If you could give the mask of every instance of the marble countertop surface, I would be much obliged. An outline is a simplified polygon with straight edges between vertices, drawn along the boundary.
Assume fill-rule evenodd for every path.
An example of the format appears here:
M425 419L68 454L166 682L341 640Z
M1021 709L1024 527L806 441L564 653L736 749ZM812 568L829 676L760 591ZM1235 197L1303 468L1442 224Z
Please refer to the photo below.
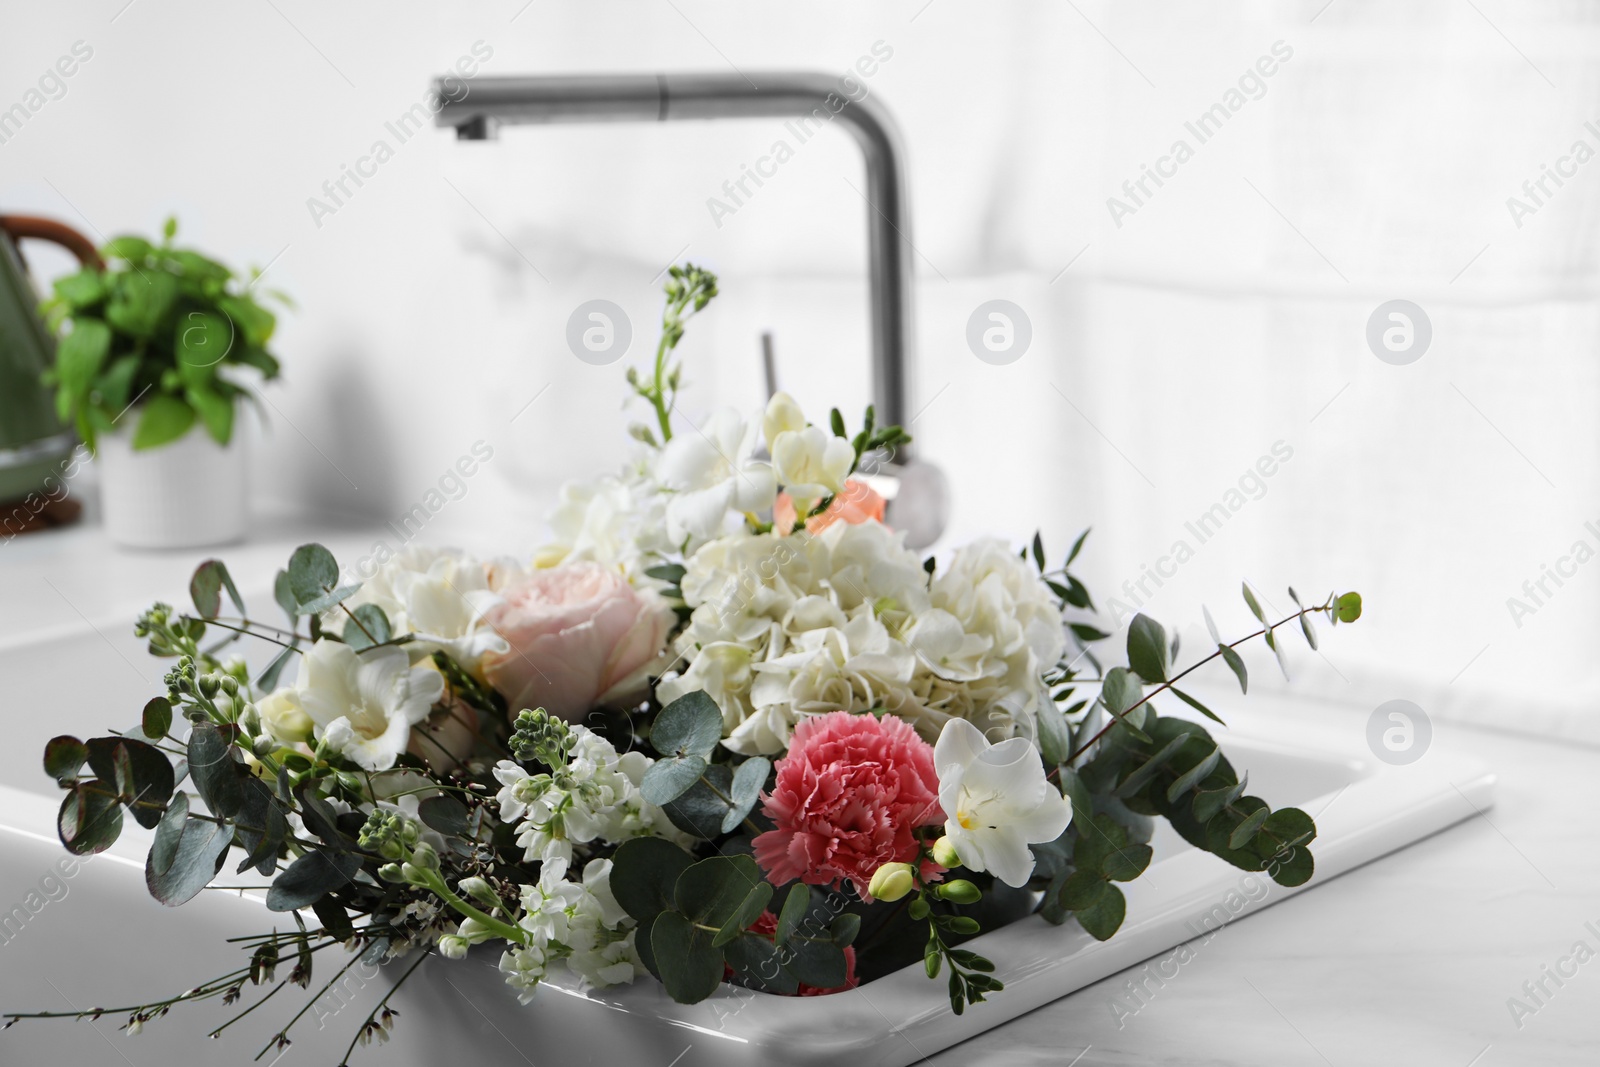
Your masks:
M1164 954L930 1058L934 1065L1184 1065L1493 1067L1600 1062L1600 822L1589 792L1600 779L1600 750L1435 721L1433 743L1482 757L1501 775L1494 807L1401 851L1230 924L1178 957ZM131 619L154 598L179 599L200 552L136 553L114 549L98 528L87 526L0 544L0 658L42 642L70 642L77 660L89 646L99 658L80 672L101 707L117 707L115 726L133 718L161 669L129 634ZM258 525L249 544L210 552L228 559L247 598L253 600L304 533L304 523L276 519ZM37 670L7 669L13 708L51 699L47 648ZM57 729L43 722L17 739L17 773L36 768L38 746ZM323 539L341 556L371 547L372 531L347 528ZM1307 706L1303 714L1361 725L1370 710ZM81 643L93 631L104 640Z

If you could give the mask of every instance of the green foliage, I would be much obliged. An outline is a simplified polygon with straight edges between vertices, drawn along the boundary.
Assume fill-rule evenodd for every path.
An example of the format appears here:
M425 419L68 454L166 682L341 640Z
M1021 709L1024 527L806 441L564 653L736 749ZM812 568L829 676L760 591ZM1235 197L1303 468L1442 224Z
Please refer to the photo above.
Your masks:
M514 730L507 746L514 757L523 762L539 762L554 770L567 765L573 739L570 729L564 721L539 708L520 710L514 723Z
M618 904L640 925L637 937L648 942L640 957L675 1000L692 1004L710 995L722 981L727 966L743 985L792 994L800 983L826 988L844 984L846 973L844 951L861 929L859 916L835 913L816 901L808 887L796 883L786 893L774 935L756 934L750 928L773 901L774 889L749 855L719 855L697 861L676 846L659 838L636 838L622 844L614 855L610 883Z
M628 371L628 380L637 394L649 402L656 413L663 445L672 438L670 414L681 383L682 365L669 365L670 357L683 335L688 319L703 310L718 293L716 274L693 264L670 266L664 288L666 296L661 332L651 377L645 381L633 368ZM653 435L641 438L653 444Z
M147 858L145 876L147 888L155 899L168 906L178 906L197 896L220 870L233 839L233 829L225 824L189 816L186 794L178 793L157 825L155 839Z
M235 375L237 368L250 367L268 381L279 374L278 360L266 350L277 321L231 269L194 251L172 247L176 220L169 220L159 244L132 235L115 238L102 249L106 270L87 267L55 281L52 296L41 306L49 322L61 335L56 364L46 374L46 383L55 386L58 413L92 448L98 435L114 428L130 404L141 406L132 438L135 449L156 448L182 437L198 420L220 445L231 441L238 399L252 394Z

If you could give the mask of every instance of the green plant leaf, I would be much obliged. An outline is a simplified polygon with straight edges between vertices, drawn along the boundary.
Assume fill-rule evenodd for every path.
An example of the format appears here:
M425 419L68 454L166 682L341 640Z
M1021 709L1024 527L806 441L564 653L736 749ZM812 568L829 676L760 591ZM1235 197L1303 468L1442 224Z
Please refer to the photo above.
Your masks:
M1247 785L1248 775L1243 778L1223 787L1198 791L1193 806L1193 814L1196 821L1202 824L1207 823L1226 807L1242 796Z
M86 266L77 272L56 279L53 283L53 290L72 310L80 310L91 306L104 299L107 291L103 274L93 267Z
M1127 830L1108 815L1102 813L1096 815L1078 828L1078 840L1074 848L1073 865L1079 871L1100 871L1109 854L1128 844Z
M184 399L194 408L207 432L219 444L225 446L229 444L233 430L236 406L233 400L221 395L208 385L192 385L184 390Z
M1168 655L1169 651L1168 641L1163 628L1159 623L1142 614L1136 614L1129 626L1127 641L1127 653L1130 667L1147 683L1155 684L1166 681L1169 671Z
M68 396L75 405L87 395L90 385L99 373L111 348L111 332L104 322L90 318L74 319L74 328L58 343L55 368L57 381L62 394Z
M270 340L275 328L275 316L250 298L225 295L217 299L217 308L231 320L250 346L262 347Z
M1279 859L1275 857L1267 863L1266 869L1275 882L1286 887L1294 887L1305 884L1313 877L1315 869L1314 857L1309 849L1303 846L1295 849L1285 858Z
M289 588L300 614L313 615L327 610L355 593L360 587L359 583L338 586L338 566L332 554L320 544L308 543L297 548L291 556L287 571Z
M708 757L722 737L722 714L714 700L702 690L683 695L665 706L657 716L651 728L651 744L663 755L691 755Z
M610 885L613 894L619 905L633 918L642 924L666 909L674 907L674 894L678 877L695 861L682 848L660 837L639 837L626 840L613 856Z
M1110 939L1120 927L1125 917L1126 909L1126 898L1117 886L1106 884L1105 891L1092 906L1074 913L1080 925L1097 940L1102 941Z
M1168 788L1166 794L1168 804L1176 803L1179 798L1195 788L1211 774L1221 760L1221 748L1214 745L1210 752L1192 767L1180 774Z
M782 968L782 951L771 941L761 936L747 934L733 939L723 947L725 962L742 984L749 987L781 995L792 996L798 991L799 980Z
M314 851L300 856L277 876L267 894L266 905L269 910L283 912L296 910L309 906L330 891L352 883L363 859L357 854Z
M1288 848L1308 844L1315 839L1317 832L1314 822L1309 815L1299 808L1290 807L1273 811L1261 824L1261 831L1274 839L1273 848Z
M141 262L151 254L153 249L148 241L135 235L120 235L109 241L102 249L102 257L108 259L117 258L137 263Z
M1340 596L1336 603L1336 613L1339 621L1345 623L1352 623L1360 618L1362 614L1362 598L1360 594L1355 592L1350 592Z
M779 913L774 939L779 946L786 945L800 928L810 910L811 893L805 884L797 882L789 890Z
M146 885L152 896L166 906L178 906L197 896L220 870L233 838L233 827L189 817L186 795L179 793L159 821L155 842L147 858L145 869Z
M693 754L684 756L666 756L657 760L647 769L640 783L640 791L646 801L664 807L677 799L697 783L709 766L702 756Z
M363 604L351 609L351 618L346 620L342 634L344 642L352 648L358 651L389 641L392 637L391 624L382 608L375 604Z
M226 316L207 311L191 311L179 318L174 329L173 349L179 379L189 386L208 385L215 378L217 368L232 350L237 341L233 324Z
M1175 687L1171 687L1171 692L1188 705L1219 724L1227 725L1222 719L1197 699Z
M44 754L44 768L46 773L57 780L60 784L65 785L78 775L88 758L87 748L78 738L68 735L62 735L54 738L47 743Z
M1241 588L1244 599L1250 611L1264 626L1268 623L1262 608L1247 583L1242 583Z
M276 687L282 672L296 651L299 642L296 638L290 646L282 649L257 678L256 686L261 692L266 693L273 691Z
M299 617L298 601L295 599L287 570L279 570L274 581L274 598L276 602L289 618L292 626Z
M732 786L732 770L727 764L711 764L686 792L662 807L675 826L684 831L707 840L715 840L722 835L721 824L730 807L722 797L729 796Z
M725 833L730 832L746 818L758 800L771 768L770 760L757 756L747 759L738 765L732 779L730 796L735 805L723 816L721 829Z
M1079 870L1065 878L1056 898L1059 906L1069 911L1077 911L1093 907L1104 894L1107 887L1107 880L1096 871Z
M766 886L770 897L770 885L766 883L754 859L748 855L723 856L719 855L695 862L679 875L674 890L674 900L677 910L695 922L719 928L744 911L747 900L762 886Z
M1220 645L1219 649L1225 662L1237 678L1241 687L1241 693L1247 693L1248 687L1248 674L1243 660L1235 650L1225 645Z
M181 438L193 426L196 416L194 409L181 398L163 393L154 393L142 404L140 416L132 441L134 450L145 450L159 447Z
M187 756L189 775L201 799L212 813L221 818L230 818L237 812L242 801L241 777L248 772L232 758L230 741L225 739L217 726L209 722L194 724L187 742Z
M1250 813L1233 829L1228 839L1229 848L1240 851L1253 840L1270 814L1270 809L1264 803L1261 807Z
M123 827L122 809L115 796L116 791L113 784L90 779L70 787L59 810L57 822L58 834L64 846L75 855L95 854L103 851L116 841Z
M171 703L164 697L156 697L147 702L142 712L141 727L146 737L156 741L165 737L170 729L173 715Z
M816 988L827 989L843 986L847 977L847 961L841 946L831 940L800 938L791 941L789 948L790 954L784 965L786 970L800 982Z
M105 307L105 321L118 332L146 341L153 339L162 323L171 312L179 290L177 278L161 270L145 270L120 274L115 277L110 298Z
M1109 880L1126 882L1135 879L1147 869L1153 857L1152 847L1145 844L1129 844L1118 850L1109 853L1102 863L1101 872Z
M1148 759L1134 768L1118 785L1113 794L1119 798L1126 798L1136 793L1173 759L1188 742L1189 737L1186 733L1171 739Z
M200 617L207 620L215 619L220 614L222 589L226 583L235 606L242 616L244 610L223 561L215 559L209 559L202 562L192 575L189 587L191 598Z
M459 799L446 793L422 800L418 807L418 816L423 823L432 829L451 838L463 837L467 832L469 817L468 809Z
M724 957L722 951L712 946L709 932L697 929L681 914L664 910L654 918L650 932L652 954L664 988L676 1002L689 1004L696 1003L710 996L722 982L724 973Z
M117 792L125 803L136 800L159 807L129 807L137 822L147 828L154 827L161 818L161 809L172 796L175 785L175 772L166 755L150 744L129 738L103 737L91 739L86 744L90 767L101 780L115 784Z
M1046 763L1055 766L1065 762L1071 751L1070 729L1059 706L1051 700L1042 700L1036 717L1038 746L1041 755Z
M1092 528L1084 530L1075 541L1066 559L1063 569L1070 566L1078 556Z

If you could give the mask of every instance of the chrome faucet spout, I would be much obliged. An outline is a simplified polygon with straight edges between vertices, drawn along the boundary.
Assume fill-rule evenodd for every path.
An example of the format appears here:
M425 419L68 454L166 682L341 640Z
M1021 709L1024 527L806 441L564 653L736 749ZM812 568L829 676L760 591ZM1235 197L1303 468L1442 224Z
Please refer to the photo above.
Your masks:
M460 139L492 139L500 125L616 121L664 121L770 117L787 118L811 131L838 122L853 135L865 158L872 329L872 392L879 424L907 425L909 328L911 319L910 226L902 152L896 128L886 110L873 97L848 98L833 75L801 72L750 73L748 77L738 73L479 77L464 96L455 77L437 79L435 86L443 105L435 120L439 126L455 128ZM895 461L905 463L908 454L902 449Z

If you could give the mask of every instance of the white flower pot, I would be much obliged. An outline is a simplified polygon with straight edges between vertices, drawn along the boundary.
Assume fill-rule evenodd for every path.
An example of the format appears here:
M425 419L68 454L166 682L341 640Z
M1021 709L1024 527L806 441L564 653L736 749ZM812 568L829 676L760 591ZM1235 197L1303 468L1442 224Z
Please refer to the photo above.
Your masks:
M158 448L134 452L128 429L98 437L97 452L101 468L101 491L107 529L113 540L126 547L150 549L192 548L238 541L244 536L246 521L246 464L242 436L236 432L229 446L219 446L198 424L178 440Z

